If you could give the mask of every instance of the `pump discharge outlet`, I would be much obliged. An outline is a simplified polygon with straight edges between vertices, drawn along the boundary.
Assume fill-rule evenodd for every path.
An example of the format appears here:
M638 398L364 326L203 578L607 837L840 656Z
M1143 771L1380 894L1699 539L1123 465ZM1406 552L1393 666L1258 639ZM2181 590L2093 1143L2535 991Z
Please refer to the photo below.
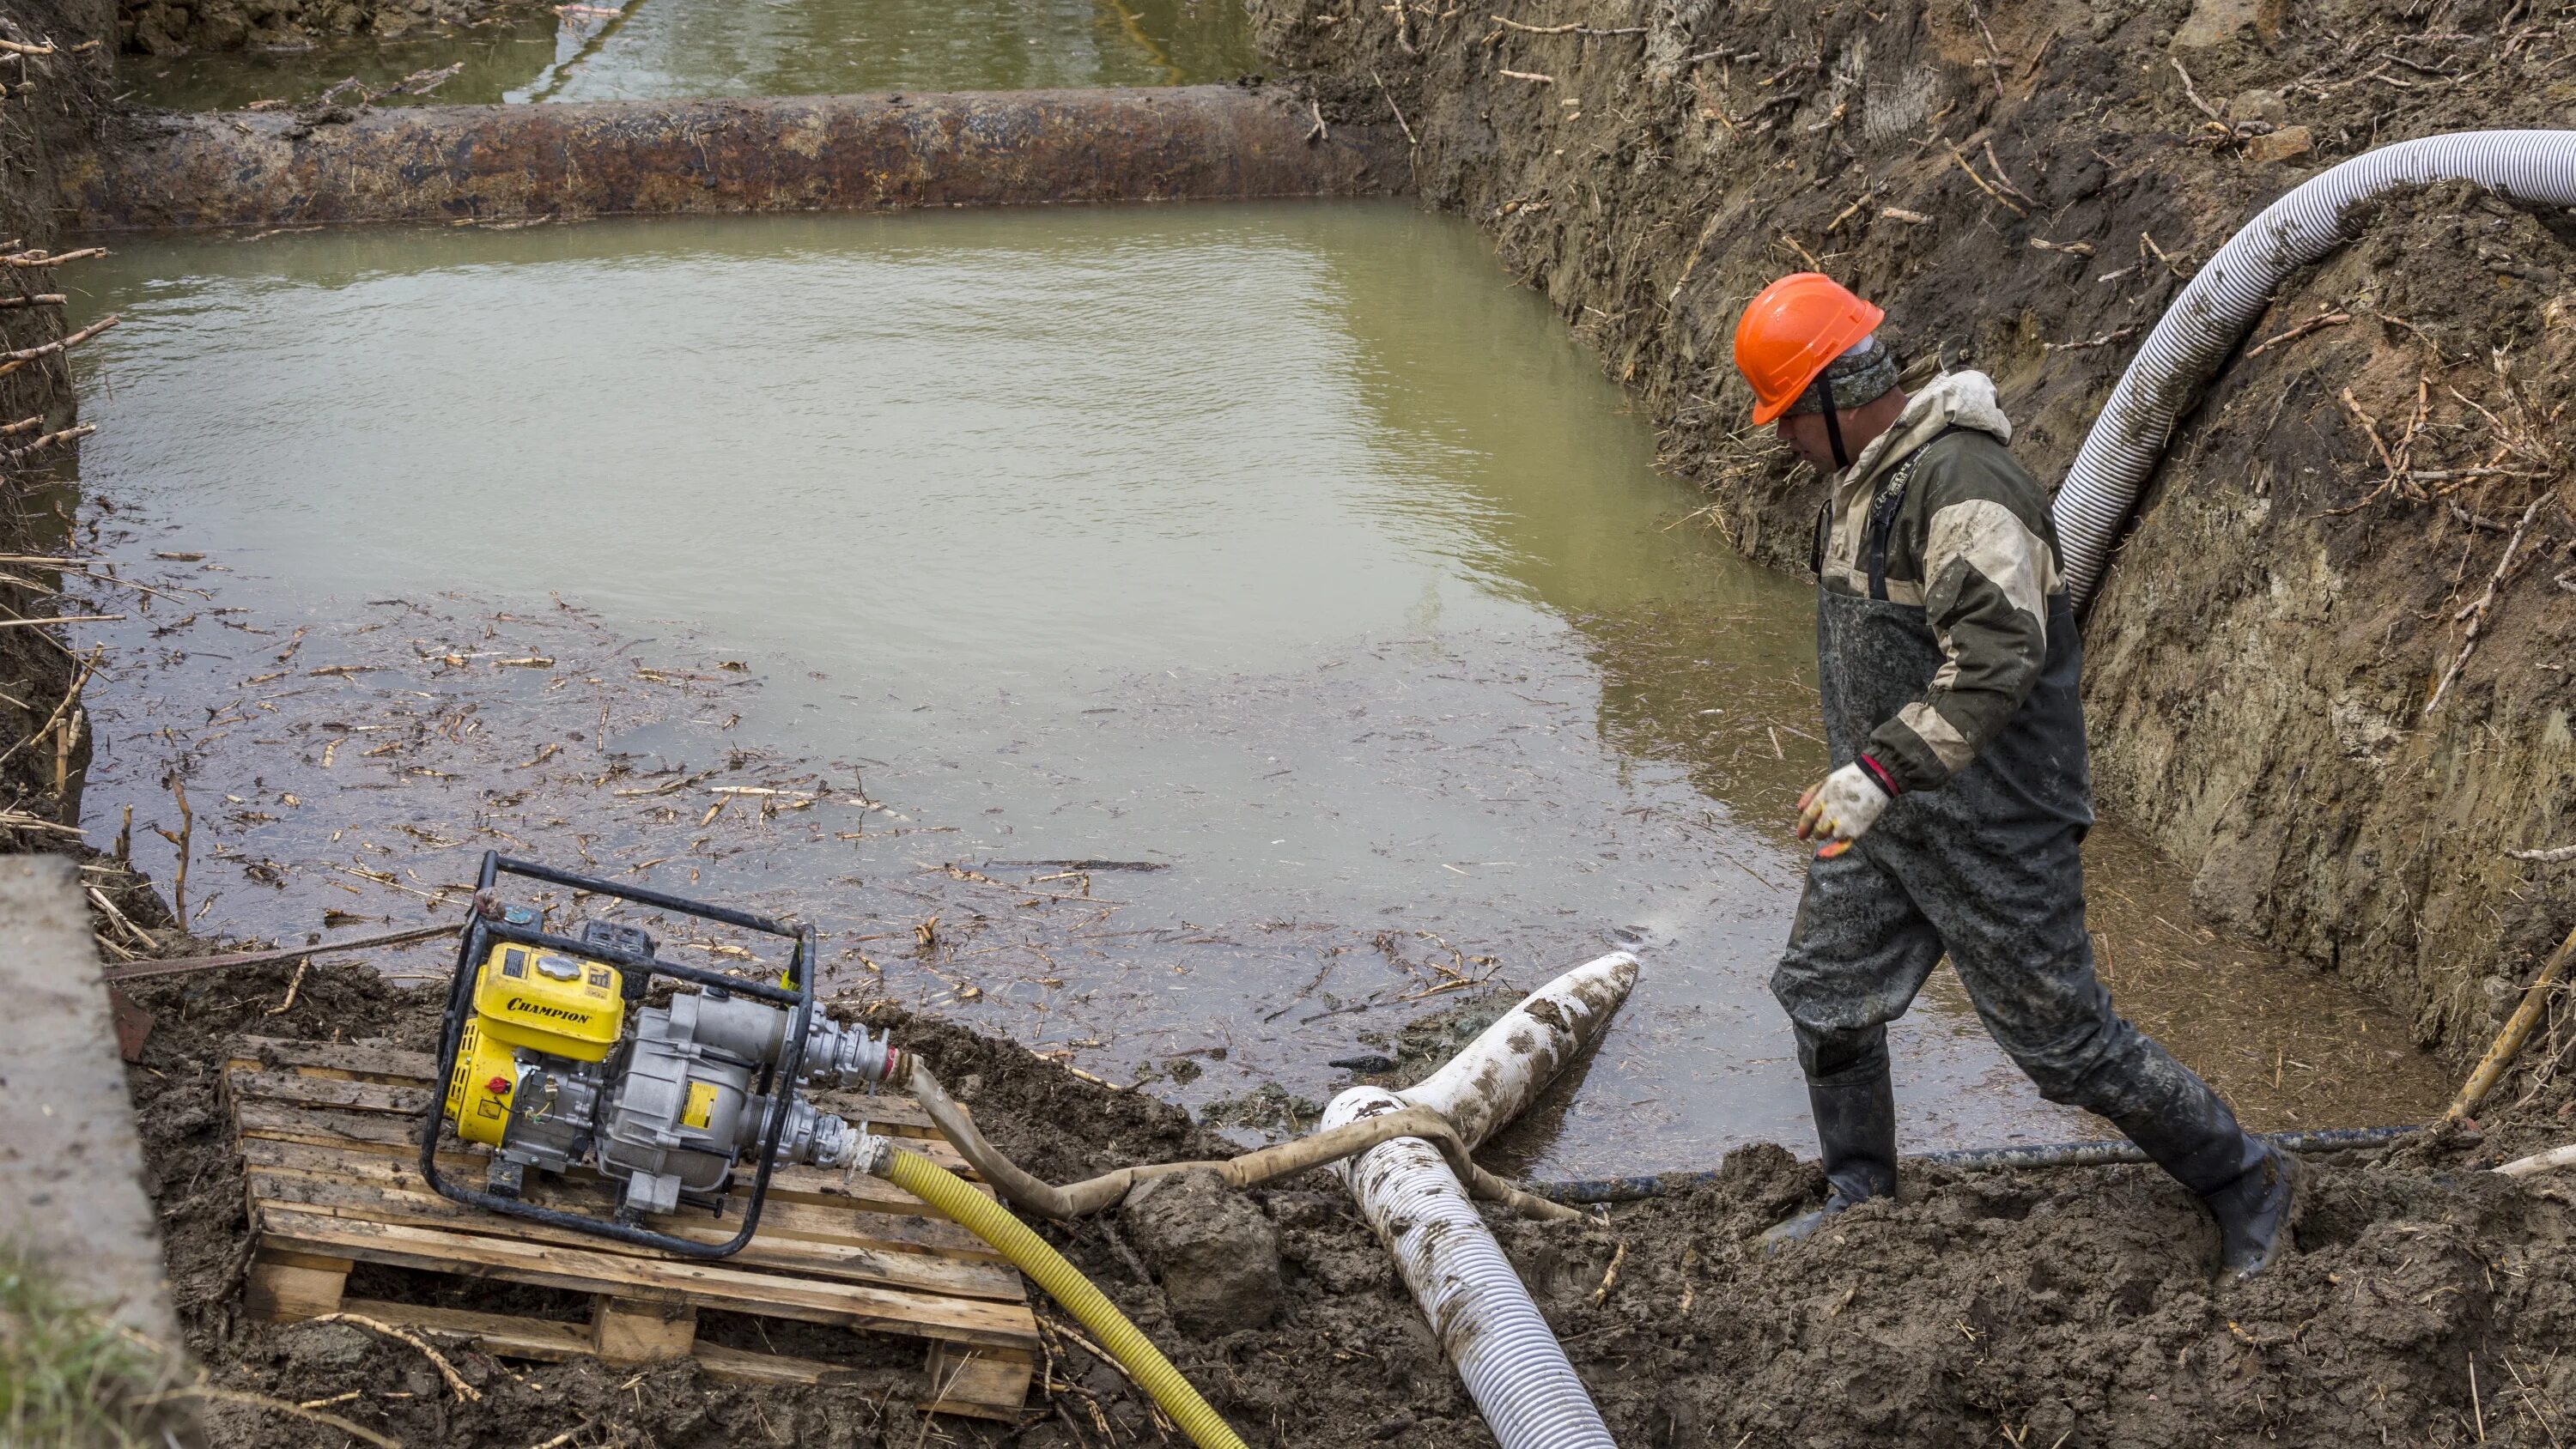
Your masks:
M444 1037L447 1091L423 1144L423 1173L446 1195L500 1211L699 1256L722 1256L749 1240L774 1165L841 1166L858 1145L861 1130L801 1098L799 1087L883 1084L903 1063L884 1036L816 1016L809 986L812 931L489 855L460 958ZM787 937L796 944L777 983L741 980L657 957L653 938L635 926L593 919L575 939L548 935L531 908L498 905L493 888L499 874L523 875ZM645 1229L646 1218L695 1207L723 1215L740 1160L758 1164L740 1232L728 1246ZM527 1174L531 1168L556 1175L588 1167L617 1186L615 1220L535 1205ZM491 1152L480 1191L440 1178L434 1157L441 1126ZM665 1005L643 1005L656 976L682 983Z

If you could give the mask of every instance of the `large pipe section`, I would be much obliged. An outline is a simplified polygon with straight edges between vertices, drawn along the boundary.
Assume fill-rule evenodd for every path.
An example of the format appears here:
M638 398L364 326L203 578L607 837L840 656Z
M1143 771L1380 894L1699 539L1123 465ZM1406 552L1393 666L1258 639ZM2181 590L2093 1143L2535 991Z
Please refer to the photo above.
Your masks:
M1502 1449L1613 1449L1609 1432L1549 1326L1439 1151L1417 1137L1392 1141L1335 1165L1371 1226L1386 1246ZM1418 1106L1441 1112L1471 1148L1517 1114L1596 1037L1633 985L1639 962L1619 951L1577 968L1530 996L1422 1083L1400 1094L1359 1087L1338 1095L1322 1119L1326 1129Z
M145 114L113 121L108 135L63 170L59 189L66 224L79 231L365 222L440 222L619 215L898 210L918 207L1367 195L1400 189L1399 153L1370 127L1336 126L1327 136L1283 95L1246 87L1200 86L1153 89L835 96L497 106L424 106L365 111L344 122L314 125L286 113Z
M2556 206L2576 206L2576 131L2470 131L2391 144L2336 165L2289 191L2230 239L2188 283L2141 345L2092 427L2071 466L2052 508L2071 600L2080 611L2088 604L2175 426L2295 270L2314 262L2351 237L2347 219L2358 206L2400 187L2467 180L2525 200Z

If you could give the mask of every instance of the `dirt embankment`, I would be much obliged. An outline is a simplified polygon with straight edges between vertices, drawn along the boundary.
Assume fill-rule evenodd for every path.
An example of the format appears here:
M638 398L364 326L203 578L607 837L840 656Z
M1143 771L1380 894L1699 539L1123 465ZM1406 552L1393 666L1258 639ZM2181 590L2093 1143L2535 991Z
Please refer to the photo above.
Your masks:
M2556 1444L2576 1430L2576 1364L2561 1352L2576 1317L2567 1179L2515 1183L2470 1169L2569 1135L2570 1079L2525 1072L2486 1137L2318 1168L2300 1254L2257 1286L2211 1288L2212 1233L2187 1194L2147 1168L1910 1179L1907 1201L1861 1209L1825 1239L1776 1260L1761 1252L1757 1230L1820 1195L1818 1172L1768 1145L1736 1152L1717 1186L1570 1227L1494 1222L1622 1444L1668 1449L1707 1445L1928 1446L1993 1441L2044 1446ZM1068 1449L1163 1442L1142 1399L1041 1301L1053 1355L1021 1426L919 1417L918 1355L896 1347L852 1383L811 1389L754 1388L707 1379L690 1361L637 1370L500 1362L451 1337L438 1346L483 1398L465 1403L415 1349L348 1325L265 1326L242 1315L243 1191L215 1082L239 1034L364 1038L426 1048L438 1004L355 968L319 965L177 980L142 993L162 1021L133 1080L188 1342L219 1388L324 1410L405 1444L453 1449L780 1444L917 1448L929 1441ZM1391 1265L1337 1185L1319 1174L1243 1198L1224 1223L1233 1250L1217 1263L1163 1232L1173 1205L1128 1208L1047 1236L1127 1312L1254 1445L1444 1449L1492 1442ZM1098 1086L1024 1049L891 1011L876 1018L928 1058L1008 1152L1052 1179L1227 1150L1167 1103ZM586 1305L507 1285L367 1269L367 1296L577 1318ZM214 1444L340 1449L348 1435L236 1396L205 1405ZM847 1360L848 1334L706 1315L702 1336Z
M63 294L76 276L76 263L59 269L35 263L55 239L55 169L61 158L85 142L112 79L105 43L113 15L105 0L14 0L0 4L0 38L11 42L0 65L0 253L0 425L0 556L0 691L0 852L65 849L76 841L80 781L92 744L76 702L66 708L80 665L51 631L13 623L19 619L78 612L62 605L67 578L46 560L65 553L75 496L61 481L74 475L78 439L59 436L76 426L77 402L64 356L45 348L64 339Z
M1308 76L1329 117L1406 122L1424 195L1487 226L1506 266L1543 290L1661 421L1666 461L1713 494L1712 520L1753 557L1803 570L1820 483L1741 430L1748 396L1728 365L1730 329L1745 297L1780 272L1820 266L1886 306L1889 333L1918 368L1969 364L1995 375L2033 471L2054 482L2140 337L2195 268L2261 205L2316 170L2391 139L2470 128L2561 125L2576 94L2576 6L2492 0L2348 0L2287 10L2255 0L1742 7L1697 0L1537 0L1496 21L1493 7L1251 0L1268 52ZM2215 914L2380 991L2413 1015L2421 1039L2472 1051L2576 905L2576 864L2516 860L2503 853L2576 841L2576 757L2565 647L2576 624L2567 356L2576 285L2567 219L2452 189L2384 207L2362 240L2289 289L2251 340L2284 334L2324 309L2342 319L2237 360L2185 427L2090 622L2088 686L2102 801L2197 873L2195 896ZM2481 608L2517 524L2538 500L2500 584ZM2476 648L2434 708L2429 702L2475 628Z
M326 37L362 35L392 40L440 28L529 14L539 8L536 0L123 0L118 9L117 34L123 50L166 56L196 50L302 45Z

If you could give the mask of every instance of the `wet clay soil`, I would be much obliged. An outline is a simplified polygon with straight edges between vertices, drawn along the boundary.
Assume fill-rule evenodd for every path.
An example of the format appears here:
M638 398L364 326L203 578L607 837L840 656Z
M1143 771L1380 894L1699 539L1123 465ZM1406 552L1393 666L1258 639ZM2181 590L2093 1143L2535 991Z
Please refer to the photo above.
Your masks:
M2257 1285L2213 1289L2205 1276L2214 1238L2189 1197L2146 1168L1912 1178L1903 1203L1859 1209L1822 1240L1770 1259L1753 1235L1820 1195L1818 1173L1769 1145L1732 1153L1720 1184L1684 1197L1620 1207L1597 1225L1494 1224L1623 1445L2123 1445L2557 1444L2576 1422L2576 1366L2561 1359L2576 1313L2567 1183L2543 1177L2522 1186L2472 1169L2564 1136L2576 1107L2550 1041L2484 1138L2312 1165L2302 1252ZM450 1340L443 1350L484 1399L460 1402L414 1350L347 1325L259 1326L238 1309L246 1230L214 1075L237 1034L339 1036L426 1048L436 1006L358 969L317 966L174 982L142 993L162 1022L133 1078L189 1344L225 1386L333 1411L413 1446L646 1445L1021 1443L1056 1449L1177 1441L1043 1302L1052 1352L1047 1381L1018 1428L916 1416L914 1352L889 1349L851 1385L796 1391L748 1389L705 1379L688 1363L638 1371L500 1362ZM1195 1284L1158 1284L1117 1215L1046 1234L1141 1325L1253 1444L1449 1446L1491 1442L1383 1252L1327 1177L1253 1194L1282 1260L1277 1302L1244 1310L1262 1327L1190 1332L1165 1307ZM874 1018L928 1057L1007 1151L1057 1181L1128 1162L1210 1155L1225 1149L1168 1104L1095 1084L1012 1046L889 1007ZM361 1269L368 1295L578 1317L539 1292ZM218 1402L208 1412L217 1443L337 1448L347 1437L260 1407ZM849 1334L769 1327L770 1347L853 1358ZM702 1334L762 1347L761 1327L709 1314Z

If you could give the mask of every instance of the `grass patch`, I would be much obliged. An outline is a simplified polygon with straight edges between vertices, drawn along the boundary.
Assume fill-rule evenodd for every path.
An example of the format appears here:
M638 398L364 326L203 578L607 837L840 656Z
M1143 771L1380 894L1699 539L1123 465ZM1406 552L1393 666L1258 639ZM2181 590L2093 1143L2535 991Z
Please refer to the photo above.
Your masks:
M175 1380L170 1362L96 1313L67 1301L21 1248L0 1245L0 1443L15 1449L116 1449L165 1443L152 1396Z

